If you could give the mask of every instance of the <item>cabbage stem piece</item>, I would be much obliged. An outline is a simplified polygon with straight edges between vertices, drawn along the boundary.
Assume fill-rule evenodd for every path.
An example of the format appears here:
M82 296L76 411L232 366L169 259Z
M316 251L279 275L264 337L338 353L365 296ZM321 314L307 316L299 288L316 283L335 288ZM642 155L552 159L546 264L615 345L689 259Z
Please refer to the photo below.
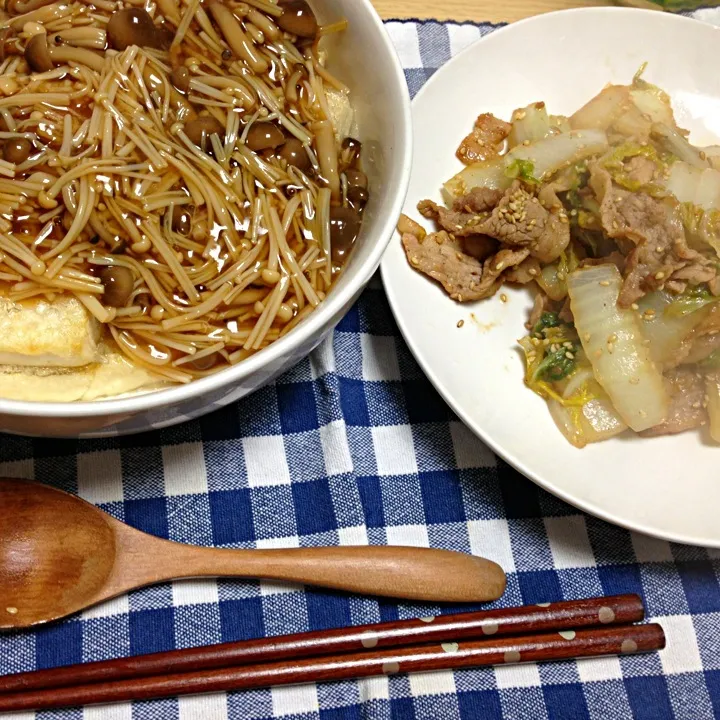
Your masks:
M661 372L650 357L638 319L633 311L618 308L617 301L622 285L622 278L615 265L607 264L575 271L568 277L568 287L576 328L586 354L592 365L595 377L608 394L616 410L625 423L637 432L644 430L664 422L668 409L669 401Z
M690 341L694 328L706 317L709 310L707 305L715 299L708 293L708 298L695 298L684 296L673 296L661 290L646 295L638 301L639 311L643 316L642 329L643 334L648 343L647 347L652 358L661 369L669 369L677 365L676 358L685 343Z
M587 444L600 442L620 434L627 430L627 426L618 415L607 396L603 393L601 397L593 398L580 407L564 405L552 398L547 401L551 415L557 426L569 442L577 448L584 448Z
M553 135L529 145L519 145L502 157L496 160L474 163L468 166L444 185L444 194L446 201L451 202L465 194L475 187L485 187L495 189L504 189L510 186L513 175L505 172L517 161L523 161L528 169L532 163L532 175L535 180L540 181L562 168L570 164L605 151L609 147L605 132L597 130L580 130Z
M603 90L577 111L569 119L571 127L578 129L595 129L606 130L625 112L632 103L628 87L624 86L610 85Z
M710 168L700 169L682 161L677 161L671 165L669 177L666 182L666 189L676 197L680 203L690 203L705 210L714 210L720 208L720 171Z
M720 376L716 373L711 373L706 376L706 383L707 407L710 423L710 435L714 441L720 443Z
M512 118L512 128L508 138L508 146L512 148L525 142L532 143L545 138L550 130L550 122L544 101L531 104L524 108L514 111Z

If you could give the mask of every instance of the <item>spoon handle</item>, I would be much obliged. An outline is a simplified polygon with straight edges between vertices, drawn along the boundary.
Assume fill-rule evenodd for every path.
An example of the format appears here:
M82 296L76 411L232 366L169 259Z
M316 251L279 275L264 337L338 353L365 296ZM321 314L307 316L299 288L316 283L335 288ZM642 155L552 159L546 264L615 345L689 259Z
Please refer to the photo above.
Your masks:
M203 576L260 578L319 586L355 593L434 602L466 602L495 600L503 594L507 582L501 566L487 559L452 551L400 546L362 546L256 550L228 550L205 548L168 543L164 553L155 556L155 567L164 576L148 578L150 582L172 579Z

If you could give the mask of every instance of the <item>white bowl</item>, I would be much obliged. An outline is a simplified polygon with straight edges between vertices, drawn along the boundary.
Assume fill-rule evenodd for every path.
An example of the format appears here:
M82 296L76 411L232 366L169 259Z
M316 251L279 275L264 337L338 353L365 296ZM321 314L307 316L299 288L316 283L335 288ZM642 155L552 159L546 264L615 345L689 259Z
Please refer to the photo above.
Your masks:
M402 333L427 376L461 419L502 457L542 487L575 506L618 525L674 541L720 548L720 480L718 469L720 450L699 431L647 439L626 435L579 450L570 445L555 426L545 402L523 384L524 365L518 346L532 301L528 290L507 288L492 299L464 305L455 304L439 286L410 268L397 237L385 255L382 268L385 288ZM405 211L417 218L416 202L427 197L441 201L439 185L461 168L454 151L480 112L491 112L508 119L513 109L543 99L551 113L571 114L609 82L629 83L642 62L649 62L644 77L669 92L680 126L691 130L690 140L699 145L715 144L720 137L720 28L668 13L618 8L588 8L541 15L495 31L454 58L431 78L413 102L415 145L414 166ZM647 559L665 559L663 545L643 544L642 551Z
M329 66L351 89L363 151L364 168L370 180L371 198L365 212L362 231L345 271L325 301L297 328L267 348L236 366L189 384L127 398L86 403L47 403L0 400L0 431L39 436L68 437L96 437L135 433L173 425L210 412L237 400L259 388L293 365L317 346L349 309L377 268L392 234L407 191L411 161L412 139L409 95L403 71L394 49L370 0L310 0L323 23L347 17L349 27L331 55Z

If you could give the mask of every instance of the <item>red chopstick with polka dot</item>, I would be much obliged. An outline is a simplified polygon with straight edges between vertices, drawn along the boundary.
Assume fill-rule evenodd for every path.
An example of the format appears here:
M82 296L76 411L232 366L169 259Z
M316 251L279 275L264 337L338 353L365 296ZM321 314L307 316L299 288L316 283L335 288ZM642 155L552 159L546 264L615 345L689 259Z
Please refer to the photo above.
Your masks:
M615 596L419 618L350 628L335 629L196 648L5 676L0 679L0 711L34 710L225 691L403 673L648 652L664 648L665 640L662 628L658 624L631 625L645 617L642 601L636 594Z

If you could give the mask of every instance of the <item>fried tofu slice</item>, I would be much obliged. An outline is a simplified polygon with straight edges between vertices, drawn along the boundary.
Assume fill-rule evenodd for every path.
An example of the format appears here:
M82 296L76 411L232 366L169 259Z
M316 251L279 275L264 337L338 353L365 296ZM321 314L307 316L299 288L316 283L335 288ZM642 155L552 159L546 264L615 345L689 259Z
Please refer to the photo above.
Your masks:
M355 127L355 115L347 93L326 87L326 100L331 122L335 131L336 139L340 142L346 137L350 136L353 132Z
M114 397L138 391L148 391L158 389L167 383L163 379L140 367L133 365L119 351L101 348L101 362L91 364L78 368L32 368L13 366L0 366L0 398L19 401L58 402L90 401L110 397Z
M15 366L0 366L0 398L19 401L52 402L72 402L80 400L88 390L92 381L94 365L75 369L53 368L30 368Z
M132 364L121 352L114 350L105 354L102 362L95 366L95 370L89 387L82 397L82 401L88 401L119 396L138 391L148 391L158 389L167 383L167 381L142 367Z
M0 365L31 367L60 367L67 368L80 367L99 361L98 346L101 329L100 324L74 296L64 295L51 302L38 299L15 303L0 296Z

